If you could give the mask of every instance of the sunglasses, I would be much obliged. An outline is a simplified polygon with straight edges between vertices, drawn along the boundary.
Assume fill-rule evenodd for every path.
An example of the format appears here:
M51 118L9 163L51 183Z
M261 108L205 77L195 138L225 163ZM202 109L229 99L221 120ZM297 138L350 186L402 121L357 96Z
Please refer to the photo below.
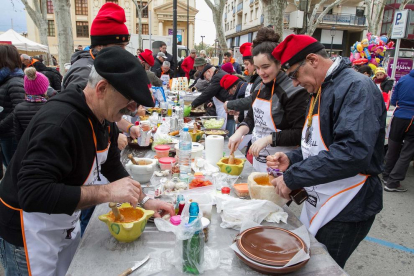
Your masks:
M306 62L306 60L303 60L295 70L289 73L288 74L287 76L292 80L296 80L297 78L298 71L302 65L303 66Z

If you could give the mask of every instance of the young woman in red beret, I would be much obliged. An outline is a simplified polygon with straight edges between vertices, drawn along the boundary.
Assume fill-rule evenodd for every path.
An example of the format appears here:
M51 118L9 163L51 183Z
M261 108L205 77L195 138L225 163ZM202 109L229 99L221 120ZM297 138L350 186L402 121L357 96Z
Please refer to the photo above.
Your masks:
M273 154L279 151L289 151L300 145L301 133L302 128L305 121L306 108L309 95L306 90L301 87L294 87L291 80L287 76L281 69L280 63L272 56L272 52L277 45L280 38L271 28L263 28L259 30L256 38L253 42L252 54L257 73L262 78L262 83L258 85L253 93L252 104L244 120L240 125L235 134L230 137L228 145L232 151L238 146L245 135L252 132L252 145L249 151L254 156L253 163L255 171L266 172L266 156Z

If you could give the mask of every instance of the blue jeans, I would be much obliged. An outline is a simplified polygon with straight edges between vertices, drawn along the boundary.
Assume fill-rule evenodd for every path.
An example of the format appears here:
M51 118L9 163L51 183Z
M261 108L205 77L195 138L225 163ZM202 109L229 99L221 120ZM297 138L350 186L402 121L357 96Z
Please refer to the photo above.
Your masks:
M4 138L0 138L0 144L2 151L3 163L6 168L9 165L12 158L17 148L17 144L18 144L17 140L13 137L8 137Z
M85 230L94 211L95 207L95 206L90 208L81 210L80 222L81 230L81 236L83 236Z
M235 130L236 123L234 119L230 119L232 120L227 120L226 129L227 130L229 131L228 137L230 137L234 134Z
M369 219L365 221L355 222L339 222L333 221L329 222L320 229L317 233L316 238L318 241L326 246L328 251L331 256L338 264L340 266L344 268L346 262L353 252L357 247L362 240L366 237L375 219L375 215Z
M6 276L25 276L29 275L24 247L15 246L7 242L0 237L0 257Z

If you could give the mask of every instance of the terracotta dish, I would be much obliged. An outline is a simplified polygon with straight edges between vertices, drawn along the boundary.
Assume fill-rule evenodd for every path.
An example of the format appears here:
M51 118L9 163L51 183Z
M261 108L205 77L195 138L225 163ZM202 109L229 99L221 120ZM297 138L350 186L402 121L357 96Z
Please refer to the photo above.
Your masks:
M272 266L285 266L302 248L306 253L308 250L302 239L295 234L287 230L278 227L270 226L259 226L257 227L250 228L241 233L237 239L237 245L240 251L247 257L259 263L260 263Z

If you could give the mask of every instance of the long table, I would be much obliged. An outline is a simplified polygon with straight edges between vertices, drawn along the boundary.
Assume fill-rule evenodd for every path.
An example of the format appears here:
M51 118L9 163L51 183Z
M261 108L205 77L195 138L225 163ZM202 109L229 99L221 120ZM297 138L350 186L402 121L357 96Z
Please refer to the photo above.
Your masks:
M149 254L151 258L148 262L132 274L141 276L152 275L184 275L168 262L169 257L168 253L174 249L175 241L175 234L158 231L153 223L148 222L144 232L138 239L130 243L121 243L111 236L105 223L99 221L98 216L110 211L108 204L100 204L95 210L66 275L74 276L79 275L118 275ZM224 229L220 227L221 219L214 206L213 208L208 240L206 246L219 251L221 259L219 266L213 270L205 271L202 275L218 276L223 275L262 275L251 269L240 260L229 247L239 232L232 229ZM311 257L306 266L290 275L321 275L332 276L347 275L330 256L322 244L309 233L311 242ZM273 224L265 223L290 230L299 228L302 224L289 208L284 205L284 210L289 214L288 223ZM123 151L121 161L125 164L129 153L142 157L152 157L154 152L146 150L136 150L128 147ZM247 182L247 178L253 170L252 164L246 162L244 169L237 182ZM235 158L244 158L241 152L236 151ZM226 146L225 151L228 155L228 150Z

